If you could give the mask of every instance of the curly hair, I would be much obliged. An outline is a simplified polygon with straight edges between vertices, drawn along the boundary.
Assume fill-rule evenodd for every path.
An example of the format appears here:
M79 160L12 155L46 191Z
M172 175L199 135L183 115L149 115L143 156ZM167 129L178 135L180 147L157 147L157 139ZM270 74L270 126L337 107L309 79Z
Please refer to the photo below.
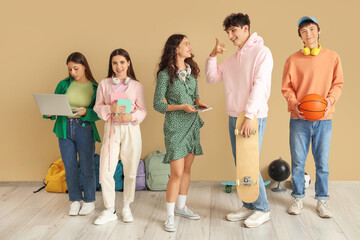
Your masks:
M170 78L170 82L172 86L174 80L177 76L178 68L176 65L176 59L177 55L176 53L176 49L179 45L181 42L186 36L182 34L172 34L167 40L164 47L160 62L158 66L157 77L161 71L167 68L167 71ZM189 65L191 69L191 75L192 75L196 78L198 78L200 70L197 63L193 60L194 56L195 55L191 54L191 57L185 59L185 63Z
M243 26L248 25L250 31L250 20L248 15L247 14L239 13L232 13L232 14L226 17L223 23L224 30L226 31L230 28L228 27L234 26L238 27L239 25L242 29Z

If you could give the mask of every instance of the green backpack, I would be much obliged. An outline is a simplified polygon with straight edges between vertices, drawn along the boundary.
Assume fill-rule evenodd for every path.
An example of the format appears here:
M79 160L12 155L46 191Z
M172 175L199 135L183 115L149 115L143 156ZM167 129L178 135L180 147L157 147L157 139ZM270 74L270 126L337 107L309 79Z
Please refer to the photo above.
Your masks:
M157 191L162 190L166 190L167 184L170 177L170 164L165 164L161 162L163 161L165 154L165 152L159 150L150 154L146 159L145 162L146 172L146 185L149 190L153 190Z

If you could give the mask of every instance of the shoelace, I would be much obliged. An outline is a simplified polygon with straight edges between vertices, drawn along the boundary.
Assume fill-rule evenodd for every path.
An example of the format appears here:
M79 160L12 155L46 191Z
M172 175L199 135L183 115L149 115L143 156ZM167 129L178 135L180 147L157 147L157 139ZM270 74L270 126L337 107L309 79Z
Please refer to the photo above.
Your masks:
M112 213L106 210L103 210L102 214L100 216L101 219L106 218L112 214Z
M300 208L301 206L301 199L300 201L297 197L293 202L294 205L295 203L296 207Z
M245 211L246 210L244 209L249 210L251 209L247 209L243 207L236 211L236 214L239 214Z
M70 205L70 209L73 210L80 208L80 204L78 204L74 202L75 203L73 203Z
M184 212L188 213L192 215L194 214L192 211L185 206L184 208Z
M131 217L132 215L131 210L127 209L122 212L123 217Z
M260 211L255 211L250 217L255 219L253 220L258 220L262 215L263 213Z
M235 213L237 216L237 214L241 214L242 212L241 208L239 211L238 209Z
M321 204L319 205L322 205L325 209L329 210L330 208L326 202L324 201L320 201Z
M166 223L164 224L172 223L170 224L174 225L174 217L170 215L166 220Z

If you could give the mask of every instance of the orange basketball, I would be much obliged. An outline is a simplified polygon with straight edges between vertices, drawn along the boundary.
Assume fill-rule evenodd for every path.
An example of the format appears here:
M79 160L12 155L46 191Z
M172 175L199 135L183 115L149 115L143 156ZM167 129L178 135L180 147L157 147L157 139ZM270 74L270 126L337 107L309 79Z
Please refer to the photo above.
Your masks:
M316 121L320 119L324 116L325 110L327 106L327 103L323 97L319 95L315 94L309 94L304 97L300 102L299 109L303 114L306 120L311 121Z

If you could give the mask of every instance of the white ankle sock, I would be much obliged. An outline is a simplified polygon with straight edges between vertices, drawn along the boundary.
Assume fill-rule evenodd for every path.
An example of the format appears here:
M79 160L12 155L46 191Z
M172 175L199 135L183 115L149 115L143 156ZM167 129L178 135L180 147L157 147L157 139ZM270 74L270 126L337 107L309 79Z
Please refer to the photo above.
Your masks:
M171 203L166 202L168 203L166 203L167 211L167 217L172 215L173 217L174 215L175 202Z
M178 195L177 202L177 208L179 209L183 209L185 207L187 195Z

